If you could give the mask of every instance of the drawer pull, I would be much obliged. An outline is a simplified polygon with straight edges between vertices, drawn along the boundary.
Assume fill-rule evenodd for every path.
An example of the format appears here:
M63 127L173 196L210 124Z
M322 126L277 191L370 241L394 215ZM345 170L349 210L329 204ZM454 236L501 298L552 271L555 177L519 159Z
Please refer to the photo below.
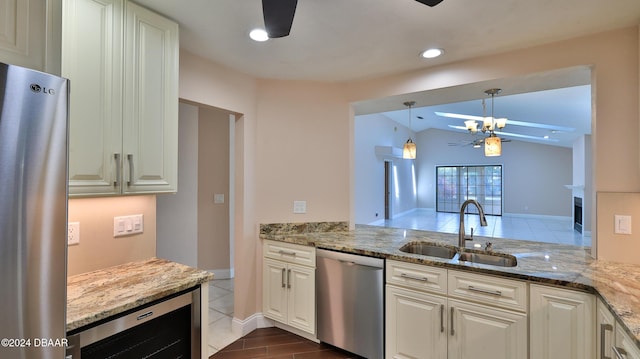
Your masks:
M617 358L618 359L625 359L627 355L627 351L622 348L618 348L620 347L613 346L612 349L614 352Z
M285 250L280 250L277 252L281 255L296 256L296 252L284 251Z
M420 277L409 275L405 273L402 273L400 276L403 278L413 280L425 282L428 282L428 278L426 277Z
M149 311L136 317L137 320L142 320L146 318L151 317L153 315L153 311Z
M483 294L491 295L496 296L502 296L502 292L496 290L496 291L479 288L469 285L468 288L469 291L475 292Z
M600 354L601 359L611 359L611 357L605 356L605 351L606 331L613 331L613 326L610 324L605 323L600 325L600 339L601 343Z

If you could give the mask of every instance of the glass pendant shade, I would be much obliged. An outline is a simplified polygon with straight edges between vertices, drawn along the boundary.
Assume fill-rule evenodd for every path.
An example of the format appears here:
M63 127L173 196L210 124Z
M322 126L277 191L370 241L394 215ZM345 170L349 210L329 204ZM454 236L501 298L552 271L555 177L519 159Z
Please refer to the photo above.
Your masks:
M404 145L403 150L403 159L415 159L417 150L416 149L416 145L412 140L410 137Z
M485 144L484 148L485 150L485 156L491 157L492 156L500 156L501 154L501 140L499 137L495 136L492 136L488 137L484 140Z

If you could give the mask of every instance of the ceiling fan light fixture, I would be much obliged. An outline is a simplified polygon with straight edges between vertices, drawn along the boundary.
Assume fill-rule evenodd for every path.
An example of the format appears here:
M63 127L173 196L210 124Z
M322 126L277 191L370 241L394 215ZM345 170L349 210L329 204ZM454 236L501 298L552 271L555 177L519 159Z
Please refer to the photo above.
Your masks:
M421 55L423 58L430 59L436 58L444 54L444 50L439 48L431 48L422 52Z
M494 125L493 118L491 117L484 117L483 122L483 132L487 131L491 131L494 129Z
M485 152L485 156L490 157L497 156L501 156L501 139L498 137L492 134L492 135L484 139L485 147L484 145Z
M249 37L253 40L258 42L262 42L266 41L270 38L269 37L267 33L264 29L260 29L258 28L253 30L249 33Z
M477 124L475 120L468 120L464 122L466 129L473 133L476 133L478 130Z
M495 120L495 124L498 129L501 129L505 127L506 125L507 119L505 118L498 118L496 119Z

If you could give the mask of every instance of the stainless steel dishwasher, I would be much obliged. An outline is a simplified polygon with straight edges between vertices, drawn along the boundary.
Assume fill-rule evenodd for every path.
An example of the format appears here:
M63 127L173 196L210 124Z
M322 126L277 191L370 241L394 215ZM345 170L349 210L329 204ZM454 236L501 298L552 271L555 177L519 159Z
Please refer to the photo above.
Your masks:
M316 254L316 268L317 330L319 340L369 359L383 359L384 353L384 260L382 259L339 252L317 249Z

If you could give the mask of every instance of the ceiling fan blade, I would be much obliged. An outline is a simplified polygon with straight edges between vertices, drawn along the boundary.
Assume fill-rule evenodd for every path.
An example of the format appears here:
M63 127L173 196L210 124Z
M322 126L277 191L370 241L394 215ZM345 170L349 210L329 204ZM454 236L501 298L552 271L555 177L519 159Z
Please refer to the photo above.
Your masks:
M265 24L265 29L270 39L271 38L275 38L284 37L289 35L294 17L297 4L297 0L262 0L264 24Z
M541 123L537 123L521 121L511 120L513 119L507 119L507 126L513 125L514 126L518 126L536 128L562 132L572 132L576 130L575 128L562 126L552 125ZM479 116L467 115L455 113L434 112L437 116L450 118L454 118L466 120L474 120L479 122L483 121L483 117Z
M433 7L437 5L444 0L415 0L423 4L427 5L431 7Z

